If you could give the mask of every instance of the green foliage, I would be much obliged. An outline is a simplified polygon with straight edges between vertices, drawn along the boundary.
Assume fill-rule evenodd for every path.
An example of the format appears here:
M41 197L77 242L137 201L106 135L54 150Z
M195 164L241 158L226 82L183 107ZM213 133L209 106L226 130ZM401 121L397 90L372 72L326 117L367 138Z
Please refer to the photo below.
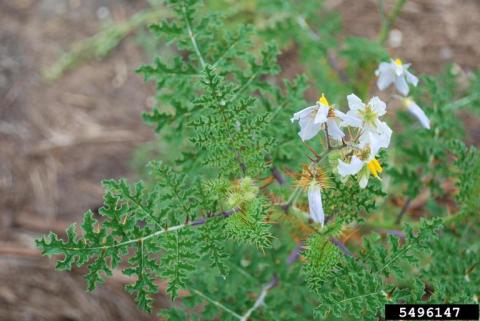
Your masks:
M386 195L382 190L381 183L375 181L368 185L366 189L361 189L356 181L350 179L347 183L343 183L337 178L335 177L330 180L333 186L325 191L325 206L324 208L327 213L334 216L339 220L345 223L360 219L362 214L370 213L377 207L376 200Z
M363 148L341 140L332 147L327 132L303 144L298 136L298 127L291 124L292 114L310 105L305 92L314 85L316 97L325 92L336 109L345 111L343 96L353 92L366 99L377 63L389 57L380 42L351 36L342 41L338 34L341 24L338 14L324 10L314 2L272 1L245 1L232 6L222 1L208 1L206 9L196 0L169 0L164 3L171 15L149 28L163 46L152 64L140 67L137 72L156 84L156 106L142 117L157 133L159 161L149 161L143 180L132 184L123 179L104 181L104 204L97 214L88 210L80 227L71 224L64 239L52 232L36 242L44 255L57 257L57 269L69 271L75 266L86 266L87 290L92 291L116 270L121 270L131 280L126 287L141 309L151 312L160 279L168 281L166 291L172 299L181 297L172 308L159 313L169 320L312 320L379 320L385 303L472 302L478 299L478 225L480 173L480 156L477 148L463 144L463 125L457 114L460 108L478 104L478 74L467 90L458 86L457 75L451 67L438 77L424 76L418 89L413 90L412 97L425 111L432 124L432 130L421 129L401 108L394 118L393 147L380 154L384 180L371 178L365 189L360 188L357 178L341 179L337 171L338 160ZM326 217L325 226L311 219L305 192L321 180L321 196ZM404 1L399 0L381 29L380 40L393 22ZM410 214L408 205L424 195L429 199ZM224 16L210 11L212 7L223 10ZM283 71L276 59L281 52ZM407 205L400 210L398 198Z
M225 221L222 218L209 220L202 228L202 234L203 244L201 248L201 251L211 258L210 266L218 271L219 275L225 277L229 274L229 269L225 261L226 261L228 255L225 250L222 242L223 240L223 235L222 231L224 228Z
M197 251L197 231L182 228L194 223L187 223L196 217L200 205L198 200L203 196L199 193L186 193L185 177L174 172L168 167L158 162L152 162L149 167L152 178L162 177L153 188L148 188L141 182L130 185L124 180L108 180L103 182L105 190L104 206L98 212L103 218L101 222L95 219L93 213L89 210L85 215L81 235L77 234L75 224L67 230L67 240L61 241L56 234L50 233L47 237L37 241L37 245L45 255L62 254L64 259L58 261L57 268L61 270L70 270L73 264L80 266L88 263L89 270L86 276L88 290L92 290L108 276L112 276L112 269L118 268L125 257L123 273L128 276L134 276L135 282L127 285L126 290L135 295L138 306L147 311L151 310L153 294L159 292L155 281L160 275L170 281L166 290L175 299L179 289L185 286L188 274L194 269L194 264L199 258ZM157 254L161 249L164 253L160 260ZM129 249L134 251L135 255L128 257ZM221 254L217 249L216 254ZM214 256L214 261L219 258Z
M460 206L460 213L463 214L472 216L477 215L480 211L480 152L475 147L466 147L461 141L453 141L451 144L451 149L457 158L454 163L458 173L456 184L458 191L456 198L457 202Z
M351 320L376 320L385 303L390 301L397 302L402 299L408 299L408 303L420 300L423 288L421 282L413 282L407 287L401 283L410 275L405 272L408 267L414 267L418 262L418 256L422 249L428 249L430 240L434 239L439 228L440 220L422 221L419 228L415 233L411 226L406 226L406 235L404 243L400 245L400 240L395 236L389 236L387 247L380 241L380 237L376 234L365 238L358 258L347 257L343 266L332 277L328 278L317 288L320 304L316 312L322 320L332 314L338 318L347 316Z
M253 114L249 109L255 101L251 98L237 99L237 93L232 86L223 86L220 79L209 65L205 69L205 77L203 81L207 93L196 101L196 108L203 110L202 115L192 121L191 125L195 130L195 135L190 140L202 150L208 150L208 153L203 153L202 163L219 169L222 175L238 177L248 175L256 176L264 171L265 165L264 158L272 142L263 132L268 123L268 115L264 113Z
M429 299L430 302L441 303L451 303L455 302L474 303L478 302L478 294L480 290L480 280L479 259L480 249L478 241L474 239L478 233L478 218L467 226L461 226L458 224L452 229L447 229L438 241L429 244L432 255L430 262L423 267L421 271L422 278L427 281L432 290L432 295Z
M311 289L317 293L322 292L322 286L325 280L331 277L334 277L335 269L343 260L343 254L332 242L329 238L319 234L317 234L309 238L303 255L306 261L303 270L305 274L307 282Z
M244 205L246 206L240 210L238 214L231 217L226 220L225 230L225 234L230 238L237 241L242 241L245 243L254 245L259 248L263 249L270 246L272 236L270 230L270 225L266 222L266 218L268 211L268 204L261 198L257 198Z
M425 186L435 199L441 201L440 197L445 197L444 185L452 179L456 181L458 187L462 186L460 190L466 189L464 195L474 203L475 187L478 180L478 167L479 157L478 150L474 147L468 148L460 140L463 136L463 130L461 122L454 109L448 107L456 92L458 86L456 76L449 67L437 78L425 77L425 88L424 92L415 91L414 96L419 98L420 103L426 111L432 123L434 130L424 130L417 128L410 128L396 135L395 139L400 147L396 152L396 166L392 166L389 170L393 180L393 185L404 186L404 194L411 198L419 194ZM463 206L478 208L478 204L469 203L460 197L457 202ZM400 121L405 124L411 122L411 116L400 114ZM442 211L444 206L432 206L431 210L435 212ZM415 134L415 140L410 139ZM453 161L452 154L457 159Z

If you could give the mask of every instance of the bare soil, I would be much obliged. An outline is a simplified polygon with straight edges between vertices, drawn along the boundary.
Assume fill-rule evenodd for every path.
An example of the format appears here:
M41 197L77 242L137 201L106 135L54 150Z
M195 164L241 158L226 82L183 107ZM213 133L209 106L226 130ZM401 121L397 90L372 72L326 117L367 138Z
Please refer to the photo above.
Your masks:
M134 73L135 68L148 60L133 36L129 37L104 60L88 62L67 73L58 82L46 83L40 73L74 42L95 34L107 20L123 21L148 5L143 0L1 0L0 5L0 320L63 320L154 320L159 318L138 312L133 301L122 289L122 278L115 278L92 293L86 293L80 271L65 273L54 272L52 262L40 256L33 245L33 240L50 229L61 232L67 223L81 220L82 212L102 205L101 178L136 177L129 163L133 152L139 145L154 138L152 129L143 124L140 115L152 99L153 89ZM408 2L396 25L390 44L391 54L412 62L419 72L438 72L446 62L456 62L465 73L480 67L480 2L476 0L413 0ZM373 37L379 29L378 0L326 0L327 8L341 11L345 24L345 35L358 35ZM393 0L386 0L386 9L391 8ZM169 300L161 299L159 305L166 305Z

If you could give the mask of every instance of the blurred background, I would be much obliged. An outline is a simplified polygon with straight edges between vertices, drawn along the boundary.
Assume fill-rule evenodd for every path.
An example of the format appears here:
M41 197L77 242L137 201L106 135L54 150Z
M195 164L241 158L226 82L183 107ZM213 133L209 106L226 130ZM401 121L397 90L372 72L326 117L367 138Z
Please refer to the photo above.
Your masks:
M33 243L34 239L50 230L60 233L72 222L79 221L86 210L98 208L102 203L101 179L124 177L135 179L142 160L142 155L154 139L153 129L143 123L140 114L154 104L154 86L145 83L134 71L140 64L150 62L160 44L153 42L144 27L166 15L165 9L155 1L137 0L0 0L0 320L156 320L156 316L148 316L138 311L133 301L122 289L125 280L116 275L92 293L86 293L81 269L71 273L55 272L51 261L40 256ZM480 66L480 0L409 0L405 6L387 42L390 52L413 64L416 73L438 73L450 61L458 72L466 75ZM373 39L378 33L380 23L378 0L325 0L323 9L339 11L344 25L343 35L365 36ZM477 119L465 116L468 141L479 146L480 127ZM287 74L293 75L302 71L295 63L294 47L279 58ZM158 305L169 305L169 298L159 298ZM386 0L385 7L392 6L394 1ZM256 1L245 1L250 7Z

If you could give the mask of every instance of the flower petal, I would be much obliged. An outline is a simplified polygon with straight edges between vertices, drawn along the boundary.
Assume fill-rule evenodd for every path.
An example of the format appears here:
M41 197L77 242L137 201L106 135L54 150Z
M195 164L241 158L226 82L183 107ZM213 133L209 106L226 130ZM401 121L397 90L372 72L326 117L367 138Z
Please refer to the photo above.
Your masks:
M368 160L374 158L376 154L377 154L381 147L380 139L379 135L376 134L370 131L371 132L364 132L359 138L359 147L363 149L363 148L368 147L370 148L370 154Z
M299 120L303 118L309 117L312 112L315 112L317 106L314 105L306 108L294 114L290 121L294 122L295 120Z
M350 164L346 163L339 159L338 164L338 170L339 174L343 177L350 175L354 175L358 173L364 166L364 164L356 155L352 156Z
M313 119L309 119L307 123L305 123L302 127L302 121L300 122L301 128L300 132L298 133L302 140L305 141L310 139L317 135L318 133L321 129L321 124L314 124Z
M379 122L379 124L377 128L378 132L378 134L380 137L380 147L383 148L388 148L388 147L390 143L392 132L391 128L388 126L386 122Z
M423 127L427 129L430 129L430 123L429 119L424 112L415 102L411 101L407 106L408 107L408 111L417 118Z
M367 186L369 178L369 174L367 173L368 174L364 174L359 177L359 184L360 188L364 189Z
M327 120L328 132L330 137L340 142L345 135L338 125L336 119L331 117L330 116Z
M395 76L393 72L390 70L386 70L378 73L378 75L377 86L379 90L383 90L390 86L395 80Z
M370 105L377 115L378 117L383 116L386 112L386 105L379 97L375 96L369 101L369 105Z
M382 61L379 65L378 69L375 71L375 75L379 76L380 73L388 71L391 71L392 69L391 63L383 62Z
M342 121L340 125L340 126L344 127L345 126L350 126L354 127L361 128L363 123L362 119L356 116L356 112L354 111L350 111L346 113L348 114L340 113L342 114L337 114L338 116Z
M393 68L394 74L398 77L402 77L404 73L404 68L405 67L401 66L394 64Z
M399 93L400 93L405 96L408 95L409 89L409 87L406 80L404 76L400 77L398 77L395 82L395 86Z
M323 228L324 224L325 216L322 203L321 192L320 186L316 185L311 185L313 186L309 187L308 194L309 208L310 212L310 216L314 222L319 223L320 223Z
M327 120L328 113L329 109L330 108L323 105L320 105L320 106L315 117L314 122L316 124L322 124L326 122Z
M368 146L370 149L370 154L368 160L373 159L381 148L387 148L390 143L392 132L388 125L384 122L378 121L378 125L375 131L367 131L363 132L359 139L360 144L359 145L360 148L364 148Z
M407 82L411 83L413 86L417 86L418 82L419 81L417 77L407 70L405 70L405 73Z
M359 97L354 94L351 94L347 96L347 99L350 110L354 111L355 110L362 109L366 106L365 105Z

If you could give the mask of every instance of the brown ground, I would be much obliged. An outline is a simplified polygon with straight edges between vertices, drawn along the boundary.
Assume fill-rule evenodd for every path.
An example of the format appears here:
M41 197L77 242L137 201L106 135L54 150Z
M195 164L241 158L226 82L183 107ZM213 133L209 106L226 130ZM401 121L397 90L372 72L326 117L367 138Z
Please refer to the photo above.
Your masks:
M152 320L157 318L138 313L130 298L121 289L121 280L112 280L91 294L84 293L84 285L79 272L70 274L54 272L50 261L39 257L33 246L32 240L47 229L62 230L66 222L79 221L83 211L100 206L102 191L98 182L104 178L125 176L131 178L136 177L129 164L133 150L144 142L153 139L152 131L142 123L139 113L146 108L153 92L132 70L148 59L132 37L123 42L108 58L99 62L89 62L68 73L51 86L43 81L39 73L73 43L99 31L103 20L98 17L98 8L108 8L110 20L121 21L147 6L142 0L0 0L0 320ZM476 0L412 0L407 5L396 26L402 32L403 40L401 46L390 52L413 62L416 70L423 72L437 72L446 61L455 61L467 72L480 66L480 2ZM328 7L342 12L346 25L346 34L373 36L380 27L376 0L327 0ZM388 0L387 9L394 1Z

